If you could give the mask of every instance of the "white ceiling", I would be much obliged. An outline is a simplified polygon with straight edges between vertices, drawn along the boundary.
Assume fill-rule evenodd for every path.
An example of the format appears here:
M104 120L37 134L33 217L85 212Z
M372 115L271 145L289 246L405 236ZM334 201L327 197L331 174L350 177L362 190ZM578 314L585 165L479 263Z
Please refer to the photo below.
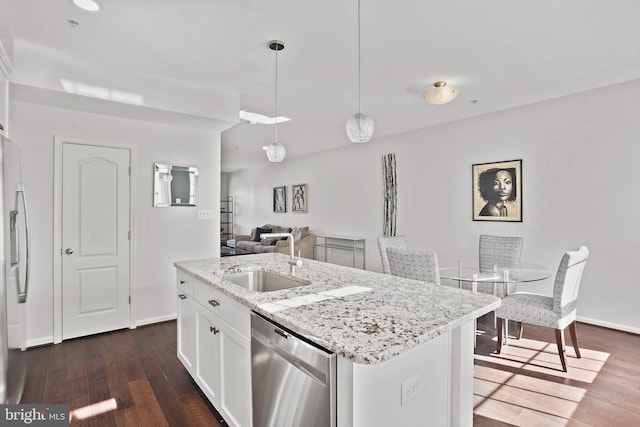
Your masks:
M273 116L274 110L275 56L266 44L273 39L283 40L286 47L278 56L279 92L278 113L293 119L278 126L279 140L287 149L287 159L350 144L345 132L345 121L357 111L357 0L98 0L102 9L96 13L81 11L68 0L0 0L0 37L15 40L9 50L14 62L14 83L64 92L61 78L142 96L145 106L190 115L228 119L242 109ZM640 78L640 2L636 0L394 0L362 0L362 111L374 117L377 138L626 81ZM240 123L222 133L222 171L230 171L268 163L261 147L273 141L274 126ZM427 105L420 94L436 80L445 80L461 93L451 104L440 106ZM75 20L80 24L73 29L66 20Z

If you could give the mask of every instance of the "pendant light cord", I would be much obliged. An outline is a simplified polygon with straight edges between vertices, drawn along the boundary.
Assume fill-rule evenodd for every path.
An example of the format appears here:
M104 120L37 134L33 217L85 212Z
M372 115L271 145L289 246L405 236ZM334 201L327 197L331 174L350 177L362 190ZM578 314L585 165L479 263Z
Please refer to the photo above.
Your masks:
M278 143L278 58L279 42L277 42L275 46L275 66L276 64L275 71L275 142Z
M361 113L361 35L360 12L360 0L356 3L358 4L358 112Z

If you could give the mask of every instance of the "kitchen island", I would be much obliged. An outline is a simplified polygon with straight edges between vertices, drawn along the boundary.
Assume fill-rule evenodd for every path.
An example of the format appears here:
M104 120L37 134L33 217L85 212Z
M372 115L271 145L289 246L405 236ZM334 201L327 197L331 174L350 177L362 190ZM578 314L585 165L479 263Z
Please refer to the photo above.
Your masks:
M239 333L236 342L246 347L250 334L247 313L252 310L337 354L337 426L373 426L472 425L473 359L474 319L499 307L501 301L496 297L310 260L304 260L304 265L296 270L296 279L301 281L301 286L272 292L253 292L220 278L225 272L261 270L289 277L288 256L272 253L229 258L176 262L179 298L189 288L197 301L200 293L202 305L223 299L232 315L223 322L231 333ZM224 409L245 392L233 389L226 400L224 390L204 391L223 415L233 412ZM181 359L198 384L198 366L206 371L196 354L195 361ZM231 416L231 425L250 425L250 415ZM246 349L236 353L238 359L247 358ZM219 367L214 376L224 376L224 368ZM186 328L197 322L187 316ZM212 323L208 330L217 331L218 327ZM218 299L208 299L213 291ZM195 286L189 286L189 279L194 279ZM179 345L181 345L179 308ZM243 383L250 382L250 375Z

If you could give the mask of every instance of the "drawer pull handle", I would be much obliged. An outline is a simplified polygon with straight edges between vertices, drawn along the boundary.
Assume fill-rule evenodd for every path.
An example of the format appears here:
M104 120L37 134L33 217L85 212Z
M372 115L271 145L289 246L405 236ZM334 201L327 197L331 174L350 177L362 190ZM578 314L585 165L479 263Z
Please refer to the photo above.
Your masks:
M217 301L213 299L211 300L208 301L208 302L211 306L216 307L220 305L221 304Z
M180 280L180 283L181 285L186 283L186 281L184 280Z
M217 335L219 333L219 329L212 326L210 326L210 332L211 332L215 335Z
M187 299L187 296L183 294L179 294L179 298L183 300Z

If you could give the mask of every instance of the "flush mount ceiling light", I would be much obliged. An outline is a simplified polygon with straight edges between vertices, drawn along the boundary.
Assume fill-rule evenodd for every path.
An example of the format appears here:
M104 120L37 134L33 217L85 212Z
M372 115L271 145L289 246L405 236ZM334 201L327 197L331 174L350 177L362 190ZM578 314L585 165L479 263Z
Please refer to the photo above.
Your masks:
M268 145L263 147L270 162L280 162L285 158L286 150L284 146L278 142L278 115L277 111L278 103L278 51L284 49L284 43L278 40L273 40L269 42L269 48L275 51L275 115L274 113L275 121L275 141Z
M437 81L439 82L434 83L433 87L426 91L424 95L424 99L428 102L432 104L438 105L445 104L451 101L457 97L458 91L454 88L450 86L447 86L446 82L442 81Z
M93 0L73 0L73 3L78 7L84 10L94 12L99 10L100 8L99 4Z
M370 140L374 132L374 122L371 117L361 112L361 60L360 33L360 0L357 1L358 8L358 112L346 122L346 131L350 140L355 143L365 143Z

